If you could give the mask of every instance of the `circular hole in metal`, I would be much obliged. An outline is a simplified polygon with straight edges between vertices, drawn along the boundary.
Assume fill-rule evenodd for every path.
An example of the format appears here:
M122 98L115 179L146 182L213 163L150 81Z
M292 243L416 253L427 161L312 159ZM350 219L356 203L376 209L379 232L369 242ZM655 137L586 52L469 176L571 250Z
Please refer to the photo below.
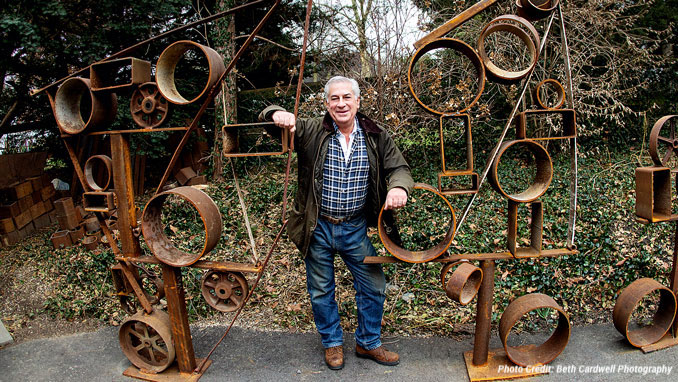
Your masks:
M224 72L225 68L222 58L217 52L206 46L190 41L176 41L166 48L159 57L156 67L156 78L159 90L166 99L175 104L188 104L196 101L205 96ZM204 78L202 82L196 79Z
M492 165L490 173L490 181L492 185L500 194L516 202L530 202L540 197L548 188L552 179L553 173L552 160L544 147L532 140L517 140L503 143Z
M398 229L402 240L402 246L394 243L387 233L383 218L384 213L383 206L379 218L379 235L386 249L397 258L407 262L416 263L429 261L436 258L446 251L453 240L456 222L454 212L452 207L445 197L429 185L419 183L415 185L408 199L406 206L397 210Z
M73 77L63 82L57 91L55 97L54 106L55 118L60 128L67 134L78 134L91 127L102 126L112 121L115 116L117 107L117 99L114 93L96 95L90 91L90 80L77 77Z
M164 234L175 248L187 252L195 252L202 249L205 237L201 216L189 201L177 195L169 195L164 203L161 216L161 221L164 228Z
M112 174L112 162L111 158L105 155L96 155L89 158L86 162L84 168L85 180L90 188L95 191L105 191L109 187Z
M484 89L485 71L479 56L469 45L459 40L447 38L442 38L431 42L420 48L412 58L408 72L408 79L411 92L418 103L429 112L440 115L466 111L477 103Z

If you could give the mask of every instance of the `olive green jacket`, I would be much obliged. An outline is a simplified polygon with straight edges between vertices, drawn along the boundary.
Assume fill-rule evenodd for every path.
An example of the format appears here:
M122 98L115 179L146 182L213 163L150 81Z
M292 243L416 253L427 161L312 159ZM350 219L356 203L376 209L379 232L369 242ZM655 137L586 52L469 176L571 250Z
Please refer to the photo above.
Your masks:
M294 146L298 156L298 189L293 208L289 213L288 236L301 252L302 256L306 256L313 231L317 224L323 180L323 168L328 149L329 139L335 132L330 115L326 113L324 118L297 119ZM366 137L369 166L369 183L365 211L368 226L376 226L380 210L385 200L387 192L394 187L401 187L410 193L414 184L408 165L389 134L364 115L358 112L357 117ZM273 112L284 109L273 104L259 114L259 120L270 120Z

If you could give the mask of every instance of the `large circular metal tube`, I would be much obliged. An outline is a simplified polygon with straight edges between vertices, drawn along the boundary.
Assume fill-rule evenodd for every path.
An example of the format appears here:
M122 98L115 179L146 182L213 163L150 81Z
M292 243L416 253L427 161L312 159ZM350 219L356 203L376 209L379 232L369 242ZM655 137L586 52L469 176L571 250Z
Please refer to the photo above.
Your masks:
M448 297L453 300L458 302L462 305L467 305L477 294L482 283L483 273L481 269L466 261L447 263L441 270L441 279L442 285L445 290ZM446 281L447 273L456 266L458 267L452 273L449 279Z
M105 191L109 187L112 175L112 160L109 156L105 155L96 155L91 157L87 160L85 164L84 169L85 178L86 182L91 189L95 191ZM106 176L106 180L103 186L98 185L94 178L93 170L94 164L97 161L102 163L105 167L107 172Z
M559 109L564 104L565 96L565 92L563 87L561 83L554 79L545 79L537 85L535 90L537 101L540 106L545 109ZM554 106L549 106L546 100L542 99L541 89L545 86L555 88L557 96L556 102Z
M518 13L523 14L528 18L532 20L537 20L545 18L549 16L553 10L555 10L559 3L559 0L517 0L519 8L518 9Z
M533 140L524 139L504 142L500 147L496 157L492 164L489 174L489 180L494 189L505 197L515 202L526 203L537 199L548 189L553 175L553 168L551 159L545 148ZM531 185L525 190L516 194L507 194L501 186L498 176L498 166L503 154L513 145L525 146L534 156L537 167L537 171Z
M217 244L221 235L222 221L218 208L211 198L204 192L189 186L172 189L161 193L152 198L147 204L143 212L141 225L143 236L151 252L162 262L175 267L188 266L196 262L205 254L211 251ZM198 211L203 223L205 234L205 240L203 248L199 253L189 253L176 248L171 241L165 234L161 220L163 203L169 195L176 195L187 201Z
M163 97L172 103L182 105L189 104L203 98L210 90L225 71L225 67L222 57L214 50L208 47L192 41L182 40L169 45L161 54L156 65L156 79L158 88ZM190 100L187 99L179 93L175 81L175 73L176 67L180 60L188 50L194 50L199 51L207 58L209 69L209 74L204 86L199 95Z
M539 56L538 50L540 43L539 34L531 23L523 18L512 15L504 15L494 19L487 24L482 31L478 39L478 52L488 73L488 76L500 82L506 82L510 83L518 81L526 76L533 70L537 63ZM502 69L495 65L485 51L485 39L490 35L497 32L508 32L520 38L527 47L531 56L531 61L528 67L519 71L510 71ZM517 22L519 26L507 22ZM524 27L529 33L524 30L520 26Z
M676 314L676 298L671 290L652 279L648 278L642 278L633 282L621 292L615 304L613 312L613 320L615 328L628 339L629 343L636 347L640 347L652 344L660 340L669 330ZM653 317L652 324L638 329L632 330L629 329L629 322L633 313L644 298L655 291L659 291L660 295L659 305Z
M429 261L438 257L447 250L454 238L456 226L456 220L453 208L447 199L434 188L428 184L416 183L414 188L431 192L435 194L444 200L450 211L450 216L449 227L445 237L435 246L426 250L420 251L410 251L395 244L390 238L386 232L386 228L383 221L383 205L378 219L378 228L379 236L384 246L392 255L401 260L410 263L420 263Z
M568 315L564 311L552 298L544 294L534 293L522 296L511 302L502 315L500 322L499 330L500 338L509 359L514 363L523 367L533 366L547 364L554 360L565 348L569 340L571 328ZM555 309L558 313L558 324L548 340L542 344L534 347L513 347L508 345L508 337L515 324L524 316L532 311L541 308Z
M143 312L139 312L127 318L120 327L119 334L119 341L123 352L130 362L139 368L156 373L160 373L169 367L173 363L175 356L175 349L173 345L169 314L155 309L149 316Z
M426 110L437 115L447 115L455 113L463 113L469 109L477 103L484 90L485 80L485 68L477 52L471 46L460 40L449 38L441 38L432 41L418 49L412 57L408 70L408 80L410 91L417 103ZM419 59L428 52L440 48L452 49L463 55L469 59L475 67L478 80L478 90L474 99L462 109L457 111L442 111L436 110L422 102L418 97L414 89L412 79L412 74L414 67Z
M108 126L114 119L117 112L117 98L115 93L95 93L91 91L90 80L78 77L72 77L63 82L56 92L54 103L54 108L55 118L59 127L64 133L73 135L78 134L88 129ZM87 111L82 109L82 103L83 97L88 97L90 101L89 115L83 116L82 113Z

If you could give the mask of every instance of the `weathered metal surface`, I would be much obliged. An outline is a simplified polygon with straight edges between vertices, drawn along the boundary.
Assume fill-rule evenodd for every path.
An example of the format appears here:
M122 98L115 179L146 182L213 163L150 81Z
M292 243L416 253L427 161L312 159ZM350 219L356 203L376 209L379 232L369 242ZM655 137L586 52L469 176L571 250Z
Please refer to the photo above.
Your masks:
M140 369L151 372L158 373L168 368L175 358L175 350L170 329L170 318L166 312L155 310L150 314L140 312L126 319L122 324L119 331L119 341L123 352L130 362Z
M672 214L672 203L671 170L667 167L639 167L635 169L636 185L636 215L651 222L669 221L676 217Z
M191 373L196 367L196 362L188 320L185 298L185 292L182 281L181 269L164 264L162 264L162 276L164 284L167 303L167 310L169 314L170 320L173 343L177 350L177 361L180 372Z
M108 213L116 209L115 198L115 192L108 192L100 191L98 192L83 192L83 204L85 211L92 212L104 212Z
M87 184L92 190L97 191L104 191L108 189L113 174L112 167L112 161L110 157L106 155L95 155L87 159L84 168L84 173ZM103 165L106 170L105 182L101 185L97 184L94 173L94 166L97 162Z
M523 16L531 20L537 20L545 18L549 16L559 5L559 0L517 0L518 14Z
M613 313L613 322L616 329L627 338L630 344L636 347L641 347L653 344L658 341L668 332L672 325L676 314L676 298L673 292L653 279L647 278L642 278L633 282L621 291L615 305ZM630 321L634 312L644 298L650 295L655 291L659 291L659 302L655 313L652 320L652 324L634 329L630 328Z
M443 263L452 262L463 260L469 260L474 261L481 260L509 260L515 258L510 252L507 251L503 252L477 253L467 253L441 256L431 261ZM405 262L392 256L366 256L364 259L364 263L369 264L392 264L405 263ZM549 249L543 250L539 257L555 257L575 255L579 254L579 251L575 249L563 248L557 249Z
M218 208L212 199L204 192L189 186L172 189L159 194L149 200L143 212L141 225L143 236L151 252L163 263L177 267L188 266L194 263L215 247L221 235L222 221ZM172 242L165 234L161 219L163 204L169 195L175 195L189 202L198 212L202 220L205 233L205 239L202 250L196 253L189 253L175 247Z
M439 192L443 195L451 195L474 194L478 192L479 188L479 177L477 173L470 171L449 171L446 173L442 172L438 173L438 188ZM470 184L467 184L467 187L448 187L443 184L443 179L448 178L459 178L462 177L470 177Z
M127 57L93 64L89 67L90 71L91 88L93 92L102 91L119 91L129 89L143 83L151 81L151 62L132 57Z
M387 235L383 219L384 210L382 205L378 220L378 228L379 236L384 246L391 254L397 258L410 263L420 263L430 261L442 255L448 248L454 238L456 223L454 209L446 198L430 185L422 183L416 183L413 188L433 193L441 198L450 210L449 228L444 238L432 248L420 251L411 251L401 247L394 243L392 239Z
M509 252L517 258L527 258L540 256L542 249L543 223L543 207L541 201L534 201L529 203L530 213L530 241L528 247L519 248L517 244L518 220L518 211L519 203L509 200L508 203L508 217L507 244Z
M516 140L504 142L500 147L496 156L491 165L491 170L489 174L490 182L494 189L504 197L515 202L525 203L533 201L540 197L548 188L552 179L553 173L553 167L551 158L546 149L538 143L532 140L525 139L523 140ZM529 187L523 191L515 194L509 194L504 191L499 180L498 169L502 156L512 146L523 147L530 151L535 159L536 168L536 174Z
M236 272L259 273L262 269L260 265L256 264L248 264L225 261L215 261L199 260L189 266L189 267L201 269L213 270L225 272ZM150 256L142 256L138 257L116 257L116 260L121 261L125 261L134 263L153 264L163 264L156 257Z
M249 292L249 287L247 281L243 275L237 272L223 272L211 270L204 274L201 283L201 293L210 307L222 312L232 312L238 309L243 303L245 298Z
M134 236L134 231L137 226L137 209L134 202L134 197L129 142L128 137L118 134L112 134L110 137L113 166L113 177L115 190L117 209L117 228L119 232L118 236L120 240L123 253L128 256L141 256L141 250L138 239Z
M481 0L452 19L443 24L427 35L413 44L416 49L418 49L434 40L435 40L444 36L456 28L497 2L497 0Z
M522 296L511 302L502 315L500 322L499 329L500 338L509 359L516 364L523 367L530 367L547 364L554 360L565 348L569 340L571 327L568 315L565 312L552 298L546 295L538 293L535 293ZM556 327L549 338L543 344L536 346L526 346L514 347L508 345L508 337L515 324L525 315L534 310L545 308L553 309L558 312L558 322Z
M92 92L90 88L90 79L75 77L67 80L60 86L56 93L54 101L54 112L57 124L63 133L73 135L82 133L86 130L108 126L115 118L117 111L117 98L114 93L104 94ZM87 107L82 102L84 97L89 99ZM83 111L87 112L88 108L89 114L83 116Z
M576 138L577 134L576 112L572 109L548 109L544 110L527 110L516 115L516 139L530 139L536 141L560 139L569 139ZM527 131L527 121L529 116L534 115L552 115L554 114L559 114L562 118L562 134L558 135L551 135L543 137L532 136L528 136Z
M471 46L460 40L449 38L441 38L430 42L418 49L412 57L408 70L408 82L410 91L416 101L421 107L430 112L437 115L448 115L465 112L475 105L478 101L484 90L485 82L485 68L479 55ZM441 111L434 109L430 106L422 102L418 97L413 86L412 76L414 68L419 59L429 52L433 50L442 48L454 50L469 59L476 69L476 74L478 82L478 89L475 98L468 103L465 107L459 110Z
M68 230L61 230L53 233L50 238L55 249L65 248L71 246L72 244Z
M439 130L440 138L440 147L442 166L442 172L446 174L458 173L464 171L470 172L474 170L473 151L472 130L470 116L469 114L462 114L453 116L445 115L441 115L440 118ZM466 145L466 168L462 169L449 169L446 163L446 159L444 139L444 122L446 119L453 120L461 119L463 121L465 134L464 134Z
M480 263L483 276L478 296L476 315L476 321L472 362L472 366L482 366L488 364L488 354L491 329L492 305L494 286L495 260L484 260Z
M535 90L535 95L538 103L542 108L547 109L558 109L562 107L565 101L565 91L561 83L553 78L542 80L536 87ZM543 99L542 94L542 90L547 88L551 88L555 89L556 95L556 100L555 105L549 106L546 99Z
M78 226L78 227L68 231L71 241L71 243L75 244L81 239L84 237L84 229L82 226Z
M460 303L462 305L467 305L477 294L482 282L483 274L481 269L466 261L450 263L444 265L441 271L441 280L442 286L449 298ZM453 267L457 267L452 272L448 280L447 275Z
M130 111L134 122L144 129L153 129L163 124L169 114L169 105L165 97L159 91L156 82L147 82L140 85L132 94L130 105Z
M281 129L280 139L281 143L281 148L279 151L269 152L250 152L252 153L245 152L223 151L222 154L225 157L242 157L265 156L272 156L285 154L289 151L291 142L289 130L287 129ZM274 122L261 122L259 123L233 124L228 124L223 126L222 129L234 129L246 127L249 128L265 126L274 126Z
M649 146L650 155L653 161L656 166L667 166L670 162L671 157L675 157L678 146L678 136L676 132L675 124L677 115L668 115L660 118L654 125L650 133ZM668 136L661 131L668 122ZM666 151L662 154L658 148L663 147ZM672 167L672 171L677 170Z
M537 49L540 45L540 40L539 35L534 26L528 21L521 17L513 15L504 15L496 18L489 22L480 33L478 40L478 51L487 72L489 79L504 83L514 83L520 80L526 76L535 68L539 58L539 53ZM502 69L492 62L491 57L486 53L485 46L485 39L494 33L505 32L512 34L520 39L525 45L531 57L529 66L521 70L513 71ZM508 22L513 22L519 24L519 26Z
M158 89L164 98L173 104L184 105L189 104L203 99L215 85L225 71L225 68L223 60L219 53L207 46L188 40L183 40L172 43L164 50L159 57L156 66L156 78ZM189 100L182 96L177 88L175 80L176 68L179 62L189 50L196 53L201 54L207 59L209 72L203 87L198 95Z
M93 250L97 248L99 244L99 238L96 236L92 235L88 235L83 238L82 244L85 248L89 250Z
M514 363L509 360L503 349L493 349L488 351L488 361L483 365L478 366L473 364L473 351L468 351L464 353L464 358L470 382L481 381L489 381L504 380L531 377L549 373L549 369L544 367L524 368L517 367Z

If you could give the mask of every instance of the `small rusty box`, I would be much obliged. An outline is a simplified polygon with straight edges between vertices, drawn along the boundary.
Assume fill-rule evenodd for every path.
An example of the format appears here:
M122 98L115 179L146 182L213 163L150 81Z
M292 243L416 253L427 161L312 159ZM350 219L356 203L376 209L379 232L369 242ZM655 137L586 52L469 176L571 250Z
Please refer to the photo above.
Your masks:
M667 221L672 219L672 209L671 202L672 198L671 179L671 170L667 167L640 167L635 170L636 180L636 215L651 222Z

